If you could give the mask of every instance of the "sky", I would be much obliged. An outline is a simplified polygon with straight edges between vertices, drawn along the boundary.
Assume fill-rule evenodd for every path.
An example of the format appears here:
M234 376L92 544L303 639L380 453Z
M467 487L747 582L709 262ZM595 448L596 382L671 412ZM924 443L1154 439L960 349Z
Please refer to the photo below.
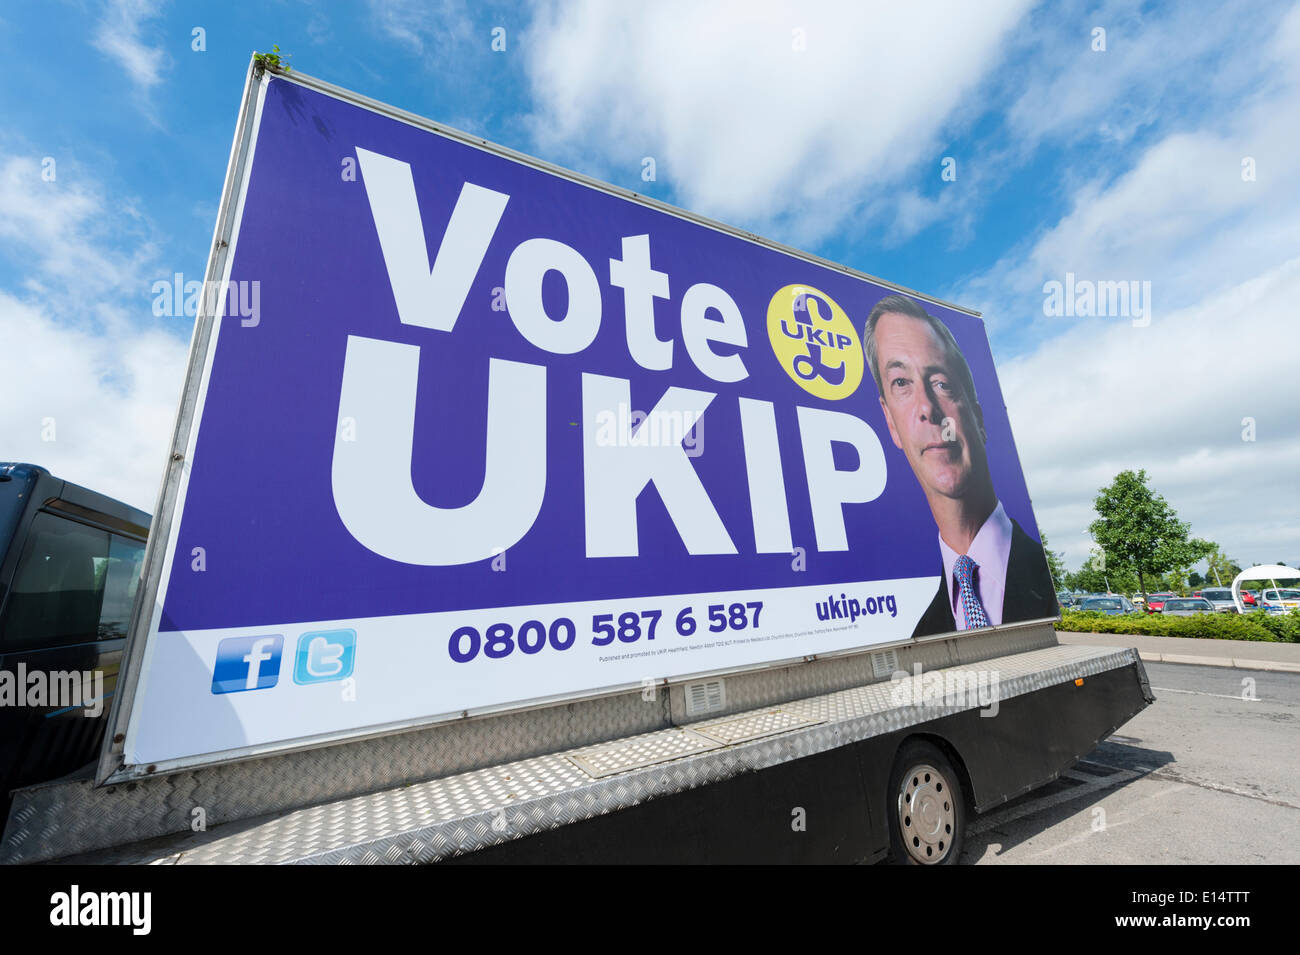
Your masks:
M414 3L200 2L57 0L0 8L0 361L0 460L25 460L150 511L157 494L186 363L193 317L154 315L155 282L203 279L249 55L277 43L294 69L521 151L983 313L1040 528L1073 569L1089 555L1093 497L1121 470L1143 468L1195 535L1215 541L1241 565L1300 560L1300 5L1283 3L951 2ZM1085 315L1050 290L1121 282L1132 295Z

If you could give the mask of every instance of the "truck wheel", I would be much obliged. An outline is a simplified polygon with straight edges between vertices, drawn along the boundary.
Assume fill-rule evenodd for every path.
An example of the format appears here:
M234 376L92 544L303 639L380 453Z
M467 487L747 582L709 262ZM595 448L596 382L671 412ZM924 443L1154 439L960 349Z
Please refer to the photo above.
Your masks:
M900 750L891 772L888 805L892 861L898 864L931 865L956 865L964 842L966 818L965 800L960 777L944 754L932 744L917 740L908 743Z

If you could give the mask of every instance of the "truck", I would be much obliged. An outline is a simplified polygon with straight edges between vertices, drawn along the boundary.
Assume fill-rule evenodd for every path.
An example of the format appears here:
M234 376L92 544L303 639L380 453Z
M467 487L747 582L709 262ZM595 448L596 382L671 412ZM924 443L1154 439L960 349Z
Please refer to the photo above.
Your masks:
M971 818L1057 778L1155 699L1134 649L1060 645L1056 596L979 314L485 141L254 56L247 75L178 410L152 516L20 464L1 469L0 652L29 728L65 717L86 737L60 762L36 765L52 746L23 729L0 860L199 863L662 862L958 862ZM56 665L83 675L80 701L18 699L33 678ZM70 546L69 571L54 574L53 528Z
M95 760L101 747L107 707L115 686L143 560L150 515L121 502L55 477L44 468L18 463L0 463L0 662L0 704L0 804L7 810L13 789L65 775Z

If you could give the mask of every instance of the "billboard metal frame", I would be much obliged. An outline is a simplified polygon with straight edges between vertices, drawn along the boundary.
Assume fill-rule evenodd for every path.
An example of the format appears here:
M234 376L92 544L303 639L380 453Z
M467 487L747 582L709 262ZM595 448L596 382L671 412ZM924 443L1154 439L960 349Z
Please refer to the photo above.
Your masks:
M596 698L641 689L640 684L619 685L385 725L359 731L350 730L174 760L163 764L143 766L125 763L126 731L144 667L148 636L155 618L161 613L158 597L167 562L167 551L197 431L197 419L215 344L213 333L222 296L202 295L192 337L184 385L155 507L118 682L96 774L97 786L281 753L303 751L342 742L377 737L466 718ZM224 286L230 271L266 90L271 79L297 85L471 147L763 247L909 296L979 318L979 312L877 277L504 147L307 75L264 69L253 56L247 74L205 276L204 290ZM948 633L808 656L799 656L676 677L669 682L676 684L707 676L730 675L954 637ZM1057 618L1044 618L1000 625L980 632L1007 631L1041 624Z

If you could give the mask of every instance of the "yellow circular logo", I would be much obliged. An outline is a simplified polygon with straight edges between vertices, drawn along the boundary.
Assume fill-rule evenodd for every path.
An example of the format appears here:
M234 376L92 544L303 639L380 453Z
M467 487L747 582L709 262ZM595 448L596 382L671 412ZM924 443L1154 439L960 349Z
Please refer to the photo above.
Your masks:
M777 291L770 301L767 314L767 330L776 357L787 373L802 388L817 397L830 400L840 400L853 394L861 383L864 370L864 357L859 338L851 321L841 307L825 293L806 285L789 285Z

